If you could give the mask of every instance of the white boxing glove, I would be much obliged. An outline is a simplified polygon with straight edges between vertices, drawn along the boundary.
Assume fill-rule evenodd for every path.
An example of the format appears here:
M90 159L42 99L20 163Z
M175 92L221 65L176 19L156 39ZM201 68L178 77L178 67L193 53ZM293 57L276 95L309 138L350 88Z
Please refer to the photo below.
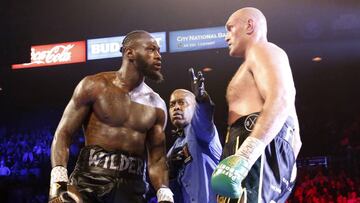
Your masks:
M169 188L165 187L161 187L157 192L157 198L158 202L169 202L174 203L173 194L171 190Z

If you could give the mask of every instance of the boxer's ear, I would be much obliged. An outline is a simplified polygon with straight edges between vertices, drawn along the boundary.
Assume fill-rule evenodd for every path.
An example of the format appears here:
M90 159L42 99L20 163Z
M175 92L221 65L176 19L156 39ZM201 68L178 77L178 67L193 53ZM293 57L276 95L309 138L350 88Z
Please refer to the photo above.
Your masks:
M253 20L254 19L248 19L246 23L246 34L248 34L248 35L253 33L256 25L255 24Z
M124 53L122 54L126 55L126 57L130 60L134 60L135 58L135 50L129 47L124 47L126 48L123 48Z

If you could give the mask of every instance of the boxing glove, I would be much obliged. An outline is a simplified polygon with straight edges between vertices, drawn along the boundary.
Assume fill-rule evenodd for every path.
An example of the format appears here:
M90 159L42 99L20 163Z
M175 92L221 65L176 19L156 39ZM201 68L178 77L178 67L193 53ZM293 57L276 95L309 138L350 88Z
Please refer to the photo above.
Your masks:
M157 194L156 192L158 202L161 203L174 203L173 196L173 194L171 190L167 187L160 187L162 188L158 189Z
M49 202L53 203L64 202L64 197L66 197L67 189L67 182L53 182L55 183L51 183L50 187L49 198Z
M220 162L214 171L212 175L211 182L211 186L214 191L218 194L227 197L234 198L238 198L242 196L243 190L241 183L247 175L251 167L247 161L236 155L231 155Z
M49 197L49 203L53 203L74 202L82 202L82 199L80 198L80 194L77 192L75 188L74 189L73 187L71 191L68 190L68 181L67 170L65 167L61 166L57 166L52 169L51 174L50 186Z
M260 140L249 136L244 142L239 149L235 154L228 157L221 161L214 171L211 178L211 186L214 192L222 196L233 198L239 198L242 196L243 190L241 183L246 177L252 166L259 157L263 152L265 148L265 144Z

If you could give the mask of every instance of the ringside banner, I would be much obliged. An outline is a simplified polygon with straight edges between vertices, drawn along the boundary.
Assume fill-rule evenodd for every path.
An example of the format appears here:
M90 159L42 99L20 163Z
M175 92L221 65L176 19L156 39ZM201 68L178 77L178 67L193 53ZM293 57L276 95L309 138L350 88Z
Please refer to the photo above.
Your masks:
M101 59L117 57L121 57L122 55L120 51L122 44L121 44L125 36L118 36L116 37L100 38L87 40L87 59L90 60ZM155 33L150 33L155 39L158 43L160 47L160 52L166 52L166 33L164 32L157 32Z
M190 51L210 49L227 47L227 44L225 40L226 31L224 26L220 26L218 27L214 27L198 29L175 31L169 33L169 53L175 52L179 52Z
M74 42L70 42L54 44L45 45L31 46L31 59L30 63L16 64L12 65L12 69L17 69L37 67L48 66L84 62L86 61L85 41L78 41Z

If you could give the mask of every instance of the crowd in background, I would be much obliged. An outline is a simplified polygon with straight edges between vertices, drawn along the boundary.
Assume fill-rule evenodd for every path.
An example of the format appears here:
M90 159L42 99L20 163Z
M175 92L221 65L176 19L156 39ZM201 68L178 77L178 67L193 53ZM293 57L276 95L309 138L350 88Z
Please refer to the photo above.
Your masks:
M360 202L360 180L358 176L351 175L352 173L343 169L333 168L328 168L324 166L312 166L304 168L299 168L299 172L296 187L295 187L290 199L286 202L291 203L356 203Z
M360 203L360 124L359 126L360 118L344 126L343 130L339 130L339 125L330 121L323 130L327 129L329 139L333 139L333 137L340 137L337 141L332 143L331 149L334 150L325 157L321 157L303 158L298 161L298 175L296 185L291 196L287 202L292 203ZM340 136L336 136L335 133L340 133Z
M1 202L10 202L14 203L21 202L28 203L47 202L49 186L49 176L51 168L50 157L51 144L56 124L50 125L18 127L0 126L0 196ZM308 158L300 157L298 166L298 177L297 182L292 194L287 202L290 203L300 203L304 202L325 203L335 202L344 203L360 202L360 147L359 142L360 132L359 121L349 122L342 132L336 143L332 145L333 152L326 155L324 161L317 161L313 158ZM70 148L69 171L74 167L78 153L84 143L84 139L80 132L74 136L73 143ZM331 128L327 127L328 132L332 133Z
M16 130L12 129L7 129L4 127L0 127L0 200L7 202L47 202L47 193L49 186L49 176L51 168L50 157L51 144L53 137L54 128L45 125L43 128L31 129L25 129L17 128ZM78 153L84 142L83 136L75 135L73 144L71 145L69 167L73 168Z

